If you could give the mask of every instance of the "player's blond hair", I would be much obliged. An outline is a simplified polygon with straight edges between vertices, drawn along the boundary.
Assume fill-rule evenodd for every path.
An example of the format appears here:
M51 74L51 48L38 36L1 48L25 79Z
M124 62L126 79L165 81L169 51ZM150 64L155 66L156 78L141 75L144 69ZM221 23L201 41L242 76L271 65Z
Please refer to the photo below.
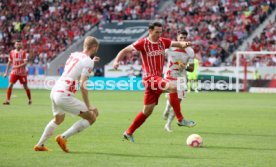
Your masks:
M99 45L99 41L97 40L98 39L92 36L87 36L84 41L84 42L83 46L84 50L88 50L92 48L92 47L96 45L97 47Z

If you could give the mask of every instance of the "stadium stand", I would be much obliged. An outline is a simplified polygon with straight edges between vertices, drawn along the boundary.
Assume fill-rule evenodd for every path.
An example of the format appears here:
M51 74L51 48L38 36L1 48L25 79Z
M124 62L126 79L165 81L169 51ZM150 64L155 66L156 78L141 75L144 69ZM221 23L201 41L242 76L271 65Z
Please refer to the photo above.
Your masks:
M276 44L275 42L276 38L276 20L269 22L269 24L265 27L263 31L260 35L260 36L254 38L252 43L250 44L248 44L248 46L247 50L250 51L275 51L276 49Z
M22 38L24 47L28 52L30 58L37 64L41 61L45 63L52 60L59 52L63 51L75 41L77 40L94 26L101 22L102 24L113 20L148 19L154 16L156 7L159 1L149 0L135 0L131 1L123 0L109 0L104 2L100 0L91 0L53 1L47 1L35 0L18 2L14 0L2 1L0 3L0 40L1 62L5 63L8 52L13 48L13 41L17 38Z
M276 49L276 42L275 44L276 38L276 28L275 30L276 24L276 17L271 20L267 20L269 21L268 23L261 33L253 38L252 42L250 42L246 43L245 50L248 51L275 51ZM256 56L253 58L247 57L247 65L250 66L260 67L269 66L275 66L276 64L276 56L272 54L268 54L264 56ZM236 63L236 58L234 55L232 58L232 65L235 65ZM240 62L240 64L244 65L245 58L243 56L242 59Z
M229 55L249 36L256 27L262 23L266 18L275 8L275 2L271 0L263 1L259 0L255 1L205 1L196 0L194 1L180 0L176 0L174 4L167 8L162 12L158 13L157 18L165 20L165 32L164 36L171 38L174 38L179 29L186 29L189 33L189 38L196 44L194 48L197 54L199 54L202 58L202 66L219 66L227 57ZM266 42L267 49L273 49L271 43ZM270 37L274 36L274 44L275 42L275 34L268 33ZM254 41L267 41L257 39ZM264 34L261 38L265 38ZM273 24L269 27L273 27Z
M8 52L12 49L14 40L20 36L23 40L24 48L26 49L31 60L38 65L40 61L44 64L49 63L59 53L63 51L89 31L94 27L103 25L114 20L162 19L165 24L164 36L174 39L177 31L184 28L188 31L190 40L194 41L194 48L196 52L202 59L202 66L219 66L265 19L275 8L275 2L271 0L240 1L236 0L228 1L174 0L171 6L167 6L161 11L157 11L158 6L162 0L134 0L130 1L126 0L108 0L104 1L98 0L47 1L35 0L19 2L15 0L5 0L0 2L0 63L7 63ZM263 32L260 37L256 38L252 44L249 44L248 50L256 50L260 49L275 50L275 20ZM133 63L140 64L139 56L133 54L122 63L126 64ZM271 40L261 40L265 38Z

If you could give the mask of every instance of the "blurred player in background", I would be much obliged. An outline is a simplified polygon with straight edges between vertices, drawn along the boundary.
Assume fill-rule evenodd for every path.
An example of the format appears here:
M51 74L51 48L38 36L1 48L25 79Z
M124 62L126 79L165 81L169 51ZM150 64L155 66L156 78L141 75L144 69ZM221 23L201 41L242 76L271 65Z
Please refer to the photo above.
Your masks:
M186 70L187 71L193 71L194 67L193 61L194 59L194 50L190 47L188 47L184 49L178 47L172 48L172 47L166 50L166 54L168 58L168 61L166 70L165 74L165 78L171 82L175 83L177 86L177 90L178 98L180 102L185 96L185 89L187 82ZM171 125L172 122L175 116L175 115L168 99L167 100L167 102L165 110L163 114L164 118L167 122L164 127L166 131L171 132L172 132ZM186 41L188 35L187 31L183 30L184 31L179 31L177 34L177 41ZM166 96L168 98L169 96L167 93ZM189 62L189 66L187 66L188 64Z
M72 53L66 62L65 68L64 72L57 82L53 88L51 92L52 108L54 119L49 122L44 131L39 141L34 148L35 151L48 151L48 148L44 145L47 139L51 137L58 125L59 125L63 122L65 117L65 113L69 113L71 114L80 116L82 119L78 121L62 134L56 137L56 141L64 152L69 152L69 151L66 145L67 139L71 136L82 131L87 128L95 122L98 115L98 110L90 104L88 94L88 90L86 86L86 82L92 71L93 71L94 63L100 60L96 55L99 45L99 43L97 39L91 36L85 38L82 52L76 52ZM80 83L80 89L82 94L83 102L78 99L74 97L78 83Z
M189 72L189 71L187 72L188 78L188 92L191 92L192 84L193 86L193 88L196 93L198 93L198 73L199 63L199 59L196 55L193 61L194 67L194 68L193 72Z
M191 43L182 41L172 41L169 39L161 37L163 30L162 24L158 22L154 22L149 25L149 36L141 39L126 47L120 51L115 59L113 66L116 70L118 68L121 60L129 53L136 50L141 53L143 74L143 85L145 86L144 101L144 106L142 112L139 112L130 126L124 133L123 135L125 139L134 142L133 134L145 121L149 117L153 111L154 107L158 104L158 100L160 96L163 91L170 92L169 96L169 100L171 105L174 109L174 111L178 120L178 125L191 127L197 124L193 121L189 121L184 118L181 112L180 108L180 104L177 93L176 85L162 78L163 69L164 63L165 49L172 47L186 48Z
M28 104L30 105L32 102L31 98L31 94L30 90L27 85L27 73L26 69L27 61L26 53L22 48L22 43L20 39L17 39L15 43L15 49L10 52L9 60L7 66L6 70L4 74L4 78L6 78L7 77L10 66L12 65L12 69L9 78L9 85L7 91L6 101L2 104L5 105L10 105L10 98L12 93L13 85L19 80L20 82L23 86L25 90L28 97Z

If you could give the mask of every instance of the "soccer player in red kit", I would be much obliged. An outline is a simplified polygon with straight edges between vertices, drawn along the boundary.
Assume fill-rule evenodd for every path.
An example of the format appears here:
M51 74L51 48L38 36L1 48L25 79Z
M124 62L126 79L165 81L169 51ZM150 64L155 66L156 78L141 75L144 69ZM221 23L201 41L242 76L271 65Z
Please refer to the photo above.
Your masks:
M158 100L162 92L169 92L169 99L170 103L174 110L176 116L178 120L178 125L183 126L192 127L197 124L193 121L189 121L184 118L181 112L180 103L178 99L177 90L177 85L162 78L163 69L164 63L165 49L172 47L187 48L190 44L189 42L181 41L172 41L168 39L161 37L163 29L162 24L158 22L154 22L149 25L149 36L141 39L126 47L120 51L114 61L113 68L116 69L119 67L119 62L130 52L135 50L141 53L142 64L143 74L143 85L145 86L144 101L144 106L142 112L139 112L130 127L125 131L123 135L125 139L134 142L133 134L136 129L140 127L153 111L154 107L158 104Z
M10 67L12 64L12 68L9 79L9 85L7 90L7 94L6 101L2 104L5 105L9 105L10 103L10 98L12 93L13 85L19 80L22 85L23 83L23 86L25 90L29 100L28 102L29 106L32 102L31 98L31 94L30 90L27 85L27 73L26 69L27 61L26 53L22 48L22 43L20 40L16 40L15 45L15 49L10 52L9 60L7 66L4 76L5 79L7 75Z

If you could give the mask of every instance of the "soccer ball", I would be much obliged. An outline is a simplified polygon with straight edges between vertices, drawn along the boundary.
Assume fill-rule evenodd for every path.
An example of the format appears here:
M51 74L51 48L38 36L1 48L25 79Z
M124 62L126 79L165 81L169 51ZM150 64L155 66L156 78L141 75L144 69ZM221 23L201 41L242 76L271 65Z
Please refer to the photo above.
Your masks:
M202 146L203 142L203 140L201 136L197 134L192 134L189 136L188 137L186 141L187 145L191 147L198 147Z

